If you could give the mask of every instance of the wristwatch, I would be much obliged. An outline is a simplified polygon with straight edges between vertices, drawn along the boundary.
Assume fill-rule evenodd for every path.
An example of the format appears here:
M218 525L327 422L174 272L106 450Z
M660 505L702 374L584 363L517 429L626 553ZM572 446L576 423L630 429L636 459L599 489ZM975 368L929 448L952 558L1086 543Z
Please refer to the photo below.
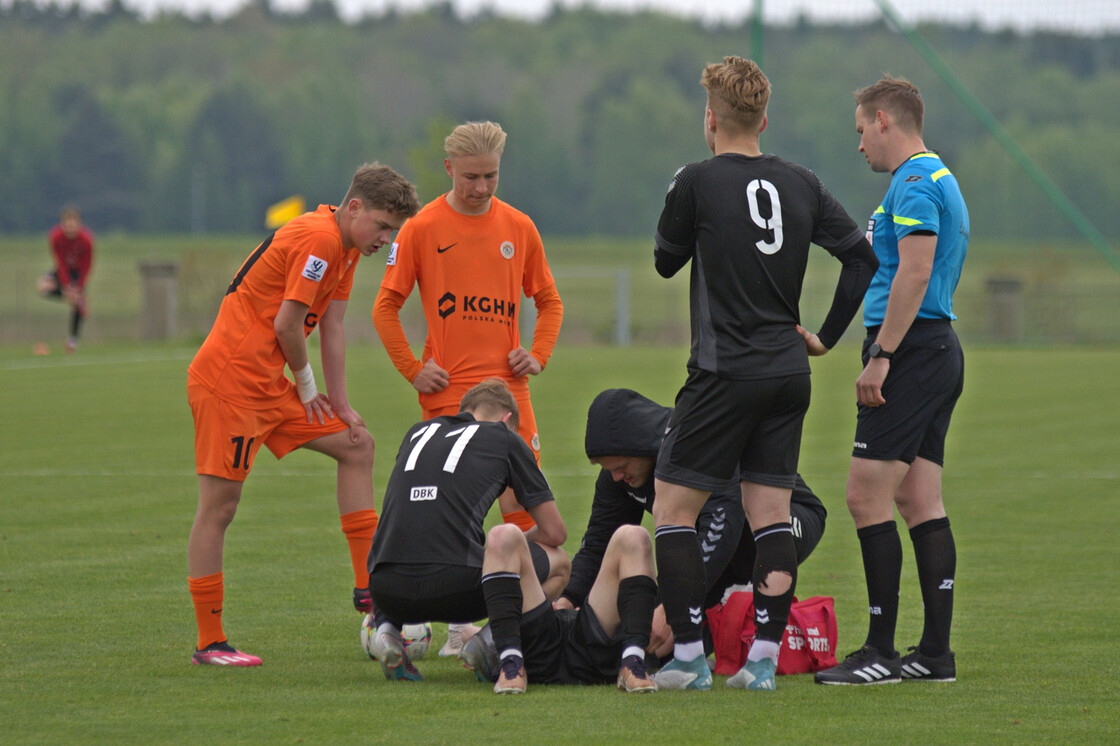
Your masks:
M880 358L890 361L894 353L884 350L878 342L874 342L868 347L869 358Z

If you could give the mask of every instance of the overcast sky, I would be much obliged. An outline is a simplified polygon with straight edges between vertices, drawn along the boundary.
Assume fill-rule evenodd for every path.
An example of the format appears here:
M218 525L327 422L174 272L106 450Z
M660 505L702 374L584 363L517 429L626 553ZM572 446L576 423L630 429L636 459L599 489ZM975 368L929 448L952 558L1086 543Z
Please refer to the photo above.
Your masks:
M1027 30L1042 27L1055 30L1094 34L1106 32L1120 33L1120 0L893 0L894 9L907 21L928 20L966 23L975 21L985 28ZM738 22L752 14L756 0L555 0L555 4L565 7L588 5L614 10L656 9L712 22ZM765 18L772 22L789 22L801 14L818 21L858 21L879 17L878 5L872 0L764 0ZM554 0L450 0L461 16L470 16L484 9L494 9L500 14L539 20ZM244 4L245 0L121 0L125 6L152 15L161 8L182 10L189 13L208 12L218 17L226 17ZM431 5L433 0L334 0L342 16L350 20L391 7L406 11ZM298 9L306 7L308 0L272 0L278 9ZM89 7L104 7L108 0L76 0Z

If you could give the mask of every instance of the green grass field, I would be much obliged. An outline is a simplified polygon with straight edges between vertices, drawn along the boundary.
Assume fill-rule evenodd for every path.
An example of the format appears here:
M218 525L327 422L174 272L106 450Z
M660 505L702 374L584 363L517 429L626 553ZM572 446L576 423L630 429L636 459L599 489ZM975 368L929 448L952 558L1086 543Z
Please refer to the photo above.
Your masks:
M779 678L776 694L726 690L719 676L712 692L627 696L610 687L532 687L525 697L497 697L452 661L431 656L418 663L427 680L417 685L387 682L358 645L359 616L350 608L350 570L333 500L333 470L328 459L300 451L280 462L264 455L256 464L227 542L225 620L232 641L265 658L261 669L237 670L190 666L195 627L186 582L186 541L196 501L191 422L183 384L192 346L89 343L75 356L32 357L26 345L0 347L0 644L0 743L483 743L601 743L1116 743L1120 738L1120 654L1115 635L1120 603L1118 386L1120 349L967 349L967 385L951 435L945 491L960 553L954 639L959 682L847 689L815 686L809 676ZM595 472L582 456L583 418L593 394L606 387L629 386L669 404L683 378L684 348L562 346L533 388L546 469L569 527L569 551L574 553L586 522ZM855 347L849 342L815 363L814 403L807 422L801 470L831 511L823 542L801 570L798 593L836 598L842 655L860 645L866 630L866 601L857 541L843 502L858 361ZM399 439L419 411L411 389L375 344L354 346L348 361L351 394L378 441L376 484L383 487ZM909 544L906 540L899 647L917 643L921 609ZM433 652L445 634L437 624Z

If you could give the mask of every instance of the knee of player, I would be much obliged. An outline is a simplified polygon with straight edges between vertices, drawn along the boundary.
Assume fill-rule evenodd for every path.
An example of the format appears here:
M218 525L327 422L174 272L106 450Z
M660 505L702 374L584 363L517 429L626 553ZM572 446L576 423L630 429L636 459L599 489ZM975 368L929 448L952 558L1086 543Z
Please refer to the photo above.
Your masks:
M653 544L649 532L645 527L638 525L623 525L616 530L613 540L620 542L624 550L631 553L652 553Z
M517 552L520 546L527 546L523 531L514 524L502 523L491 528L487 535L486 548L488 553L493 553L501 555L507 555Z

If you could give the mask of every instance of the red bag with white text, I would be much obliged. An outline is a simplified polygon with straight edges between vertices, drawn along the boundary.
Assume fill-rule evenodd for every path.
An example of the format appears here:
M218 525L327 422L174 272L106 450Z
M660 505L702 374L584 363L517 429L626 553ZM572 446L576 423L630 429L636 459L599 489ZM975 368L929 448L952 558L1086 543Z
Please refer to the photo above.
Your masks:
M837 662L835 651L838 632L833 599L825 596L815 596L802 601L794 599L780 648L777 671L780 675L810 673L834 666ZM745 664L750 647L756 635L752 591L736 591L730 594L726 602L708 609L706 613L712 637L716 662L715 674L733 675Z

